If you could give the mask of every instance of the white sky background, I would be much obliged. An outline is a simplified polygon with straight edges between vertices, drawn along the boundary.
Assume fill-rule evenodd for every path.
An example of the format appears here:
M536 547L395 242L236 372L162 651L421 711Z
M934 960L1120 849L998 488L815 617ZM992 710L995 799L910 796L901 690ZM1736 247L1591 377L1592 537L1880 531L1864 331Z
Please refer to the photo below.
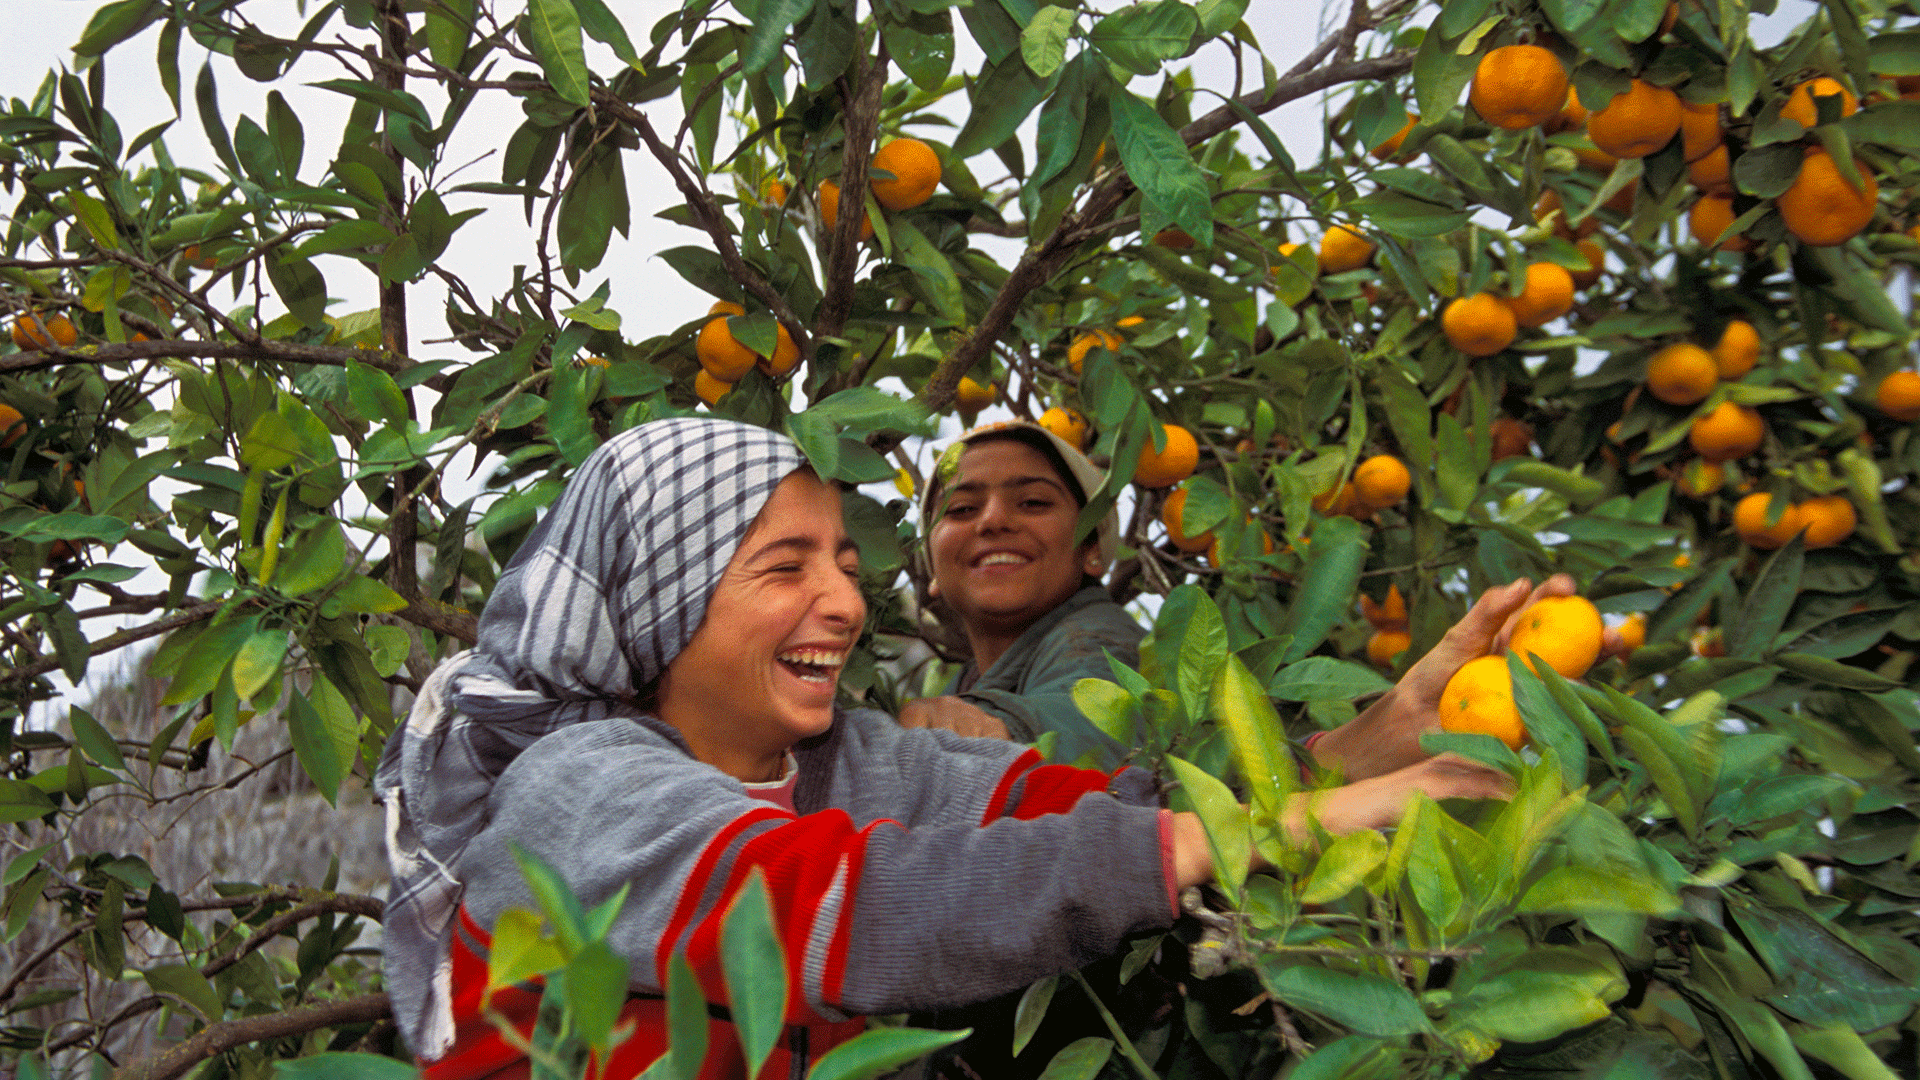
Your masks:
M623 336L637 341L673 329L707 308L711 298L687 283L652 253L671 246L703 243L704 233L663 221L653 215L683 201L662 169L643 151L625 158L633 220L629 238L614 235L603 265L581 278L582 296L604 279L613 282L609 306L623 314ZM350 102L340 95L303 84L343 75L334 60L308 57L273 85L249 81L224 57L213 55L223 117L230 127L244 113L264 123L266 92L278 88L300 116L306 133L302 178L317 181L336 150ZM49 70L72 61L70 49L98 5L92 0L0 0L0 35L14 58L0 66L0 98L30 98ZM512 281L512 259L532 252L534 233L525 225L518 198L462 195L448 199L451 210L483 205L488 211L457 232L441 262L464 278L482 301L502 293ZM108 54L107 102L126 140L175 116L152 61L158 29L152 28ZM518 101L502 92L486 92L469 109L443 159L450 168L486 156L451 182L499 179L499 151L523 119ZM1318 0L1255 0L1245 18L1275 68L1283 72L1320 40L1324 15ZM164 138L176 161L218 176L223 171L205 140L192 98L194 80L209 52L183 35L180 59L184 111ZM481 357L456 346L419 344L447 334L442 319L444 295L431 277L410 289L409 317L415 358L471 362ZM1296 159L1307 163L1320 157L1323 102L1308 98L1265 116ZM375 307L375 278L347 260L330 257L320 263L336 302L329 310L336 315ZM1226 46L1213 43L1189 59L1199 86L1230 93L1234 83L1233 59ZM612 6L635 42L644 42L653 23L681 5L673 0L613 0ZM290 36L318 4L250 4L245 13ZM1814 0L1782 0L1779 13L1755 22L1756 38L1769 43L1810 14ZM679 96L670 95L645 105L663 136L680 123ZM1011 262L1018 256L1018 242L978 236L974 242ZM445 101L432 87L417 79L410 86L436 118ZM589 64L598 72L618 70L612 54L589 39ZM980 55L963 33L954 71L977 68ZM971 162L985 181L1004 174L998 160L985 153ZM1158 76L1134 79L1133 90L1150 95L1161 83ZM961 431L956 416L943 418L940 443ZM1260 77L1250 52L1244 87L1257 86ZM1211 108L1217 98L1200 94L1193 105L1196 115ZM468 473L468 461L446 470L450 485ZM964 93L952 98L956 117L967 107ZM931 129L931 137L950 141L954 129ZM90 682L116 666L96 663ZM237 305L250 297L232 301L223 288L215 299ZM730 191L728 178L716 177L715 190ZM336 15L328 34L343 25ZM1031 117L1023 133L1031 142ZM281 309L270 299L269 316Z

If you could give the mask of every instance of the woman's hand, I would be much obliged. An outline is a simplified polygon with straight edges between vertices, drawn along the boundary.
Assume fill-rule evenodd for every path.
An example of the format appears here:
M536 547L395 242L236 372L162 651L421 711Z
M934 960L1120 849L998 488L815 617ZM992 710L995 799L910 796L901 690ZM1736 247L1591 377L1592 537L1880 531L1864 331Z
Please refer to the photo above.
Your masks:
M1558 573L1534 589L1527 578L1487 591L1437 645L1410 668L1395 687L1350 722L1315 741L1312 754L1322 766L1342 768L1348 780L1362 780L1387 774L1428 759L1419 744L1421 735L1438 729L1437 711L1444 688L1455 672L1468 661L1504 650L1518 614L1538 599L1575 594L1576 584L1570 576ZM1620 652L1622 643L1616 630L1608 629L1602 646L1605 654Z
M1000 719L957 697L942 696L909 700L903 705L898 719L901 726L909 728L942 728L964 736L1008 740L1011 734Z

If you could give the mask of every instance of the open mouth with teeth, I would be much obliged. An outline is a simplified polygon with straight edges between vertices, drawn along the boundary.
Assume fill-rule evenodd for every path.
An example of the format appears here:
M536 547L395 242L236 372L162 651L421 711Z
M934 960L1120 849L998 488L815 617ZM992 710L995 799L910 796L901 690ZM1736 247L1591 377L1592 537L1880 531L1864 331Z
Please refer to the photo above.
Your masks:
M1013 566L1024 565L1032 561L1031 557L1012 552L992 552L977 559L973 565L977 568L981 568L1004 565Z
M797 678L805 682L821 684L831 683L837 676L838 671L845 661L846 652L820 649L797 649L779 653L776 659Z

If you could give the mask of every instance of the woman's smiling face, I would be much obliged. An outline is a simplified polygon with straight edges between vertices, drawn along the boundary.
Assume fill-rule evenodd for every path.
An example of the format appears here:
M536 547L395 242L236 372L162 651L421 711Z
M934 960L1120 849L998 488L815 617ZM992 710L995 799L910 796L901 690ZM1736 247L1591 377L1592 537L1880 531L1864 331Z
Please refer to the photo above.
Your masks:
M658 715L681 731L698 758L744 780L762 780L769 765L776 777L786 749L799 740L826 731L832 721L837 678L864 624L865 608L858 584L859 556L844 527L839 493L806 470L783 478L732 558L710 600L701 625L661 678Z
M1093 542L1075 546L1074 534L1080 508L1064 481L1043 453L1017 440L999 439L972 444L960 460L958 474L942 495L947 500L929 534L934 591L966 621L970 633L984 627L1001 634L1020 632L1078 591L1083 574L1100 570L1088 561L1096 548Z

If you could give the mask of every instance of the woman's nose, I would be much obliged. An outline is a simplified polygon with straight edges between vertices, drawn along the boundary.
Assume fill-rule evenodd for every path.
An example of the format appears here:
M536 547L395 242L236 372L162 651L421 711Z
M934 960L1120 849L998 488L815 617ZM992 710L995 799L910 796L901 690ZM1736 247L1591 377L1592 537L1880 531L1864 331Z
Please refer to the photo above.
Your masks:
M1007 500L996 494L988 497L982 505L978 520L979 527L984 531L1002 528L1008 524L1011 509Z
M856 627L864 622L865 614L864 598L856 581L837 567L831 568L828 582L817 606L818 613L829 622L842 626Z

